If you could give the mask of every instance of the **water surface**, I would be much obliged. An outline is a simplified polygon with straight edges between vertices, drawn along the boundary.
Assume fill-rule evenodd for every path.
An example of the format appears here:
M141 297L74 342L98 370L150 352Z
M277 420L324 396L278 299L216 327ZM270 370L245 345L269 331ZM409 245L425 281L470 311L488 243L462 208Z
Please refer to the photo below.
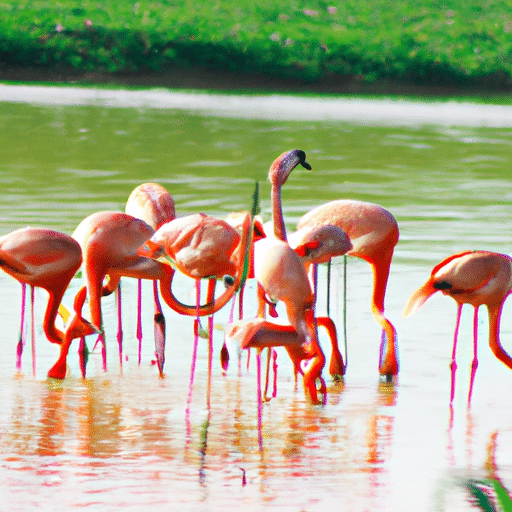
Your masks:
M408 295L426 279L433 265L456 251L481 248L508 254L512 236L511 206L512 200L510 111L504 107L499 122L491 123L493 108L470 121L452 109L451 116L411 119L407 104L392 115L403 122L314 116L257 115L239 99L213 97L217 110L196 109L192 104L152 104L147 100L127 109L126 93L107 92L118 102L82 99L63 106L40 91L36 99L15 97L12 88L0 107L0 171L4 190L0 198L0 235L27 225L48 227L70 233L85 216L100 210L122 210L130 191L141 182L158 181L174 195L178 215L201 211L220 216L249 206L255 181L260 181L262 216L270 219L270 188L265 176L273 159L287 149L304 148L314 171L295 170L283 190L284 215L290 230L303 213L322 202L347 197L380 203L396 216L401 232L388 287L386 309L398 332L401 372L394 385L381 382L377 373L379 332L370 312L371 275L367 263L349 258L348 301L349 368L343 385L330 382L326 406L311 406L294 386L292 369L285 353L278 354L278 396L263 407L263 450L258 444L254 356L247 371L245 354L240 376L234 363L224 377L217 362L228 308L215 316L215 358L211 413L206 410L206 341L200 347L192 404L187 404L192 346L192 321L165 309L168 328L166 378L159 379L153 358L151 289L144 287L144 336L142 365L138 367L134 314L136 282L123 280L125 355L121 371L117 352L114 298L104 298L109 370L103 373L99 353L92 353L86 381L81 379L74 344L69 359L69 376L60 384L45 378L58 350L45 340L40 326L46 298L44 292L36 293L36 375L32 376L30 348L25 351L21 376L15 372L15 347L19 335L20 285L2 272L0 317L4 349L0 354L0 477L4 507L13 510L69 508L88 510L124 509L134 511L177 504L181 510L265 510L277 506L291 512L326 510L326 506L351 511L475 511L464 485L468 478L496 476L512 490L512 407L508 391L512 384L512 372L492 356L486 342L487 320L483 310L480 315L480 360L471 409L466 403L472 349L470 309L464 312L458 358L457 385L453 413L449 409L451 344L456 308L452 299L434 296L416 316L404 321L400 315ZM332 315L342 329L341 259L333 269ZM511 305L505 306L501 337L505 348L512 351ZM181 294L193 298L193 282L181 281ZM69 305L82 280L74 279L65 299ZM318 310L325 311L325 284L321 285ZM254 314L253 284L245 312ZM238 101L238 115L221 105Z

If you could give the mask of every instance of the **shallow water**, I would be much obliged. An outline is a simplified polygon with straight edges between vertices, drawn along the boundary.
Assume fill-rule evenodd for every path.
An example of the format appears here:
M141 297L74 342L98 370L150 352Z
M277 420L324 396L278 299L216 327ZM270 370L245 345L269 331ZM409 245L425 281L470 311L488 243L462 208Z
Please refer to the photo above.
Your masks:
M44 93L31 103L21 102L12 95L1 103L0 168L4 190L0 198L0 235L26 225L50 227L70 233L86 215L102 209L122 209L131 190L142 181L157 181L166 186L175 198L178 214L201 211L217 215L248 207L256 179L260 182L262 215L268 220L270 203L266 172L273 159L288 148L304 148L314 171L295 170L282 191L285 214L290 230L303 213L322 202L345 196L379 203L395 214L401 230L388 287L386 309L399 334L400 374L394 385L381 382L377 373L379 332L370 312L371 274L367 264L351 257L348 263L348 327L349 365L344 384L330 382L325 406L309 406L300 388L295 390L291 365L285 353L278 353L278 396L263 406L263 448L258 446L255 357L251 358L248 371L244 353L240 375L235 361L224 377L217 362L229 308L215 316L215 356L210 415L206 408L206 342L201 343L193 393L188 401L193 322L165 309L168 337L165 379L160 379L153 363L151 288L144 287L144 335L142 365L138 367L134 316L136 282L123 279L124 356L121 370L117 353L114 298L104 298L109 371L102 372L100 353L91 354L87 379L81 380L74 343L69 358L69 375L62 383L46 380L46 373L57 357L57 349L45 340L40 326L46 299L44 291L36 293L36 375L32 376L30 346L26 346L21 376L15 373L15 350L19 333L20 285L2 272L0 317L5 346L0 355L0 482L5 510L64 509L139 511L153 505L196 511L279 508L291 512L326 510L326 506L352 511L476 511L464 486L468 478L498 477L512 491L512 407L508 391L512 383L512 372L494 358L486 344L487 316L481 311L479 364L471 408L466 405L472 348L471 339L472 311L464 310L453 413L449 409L451 345L456 307L450 298L434 296L414 317L404 320L400 315L408 295L425 280L433 265L454 252L473 248L510 253L512 185L510 176L512 131L506 123L490 128L482 118L470 120L452 111L453 121L425 120L380 125L361 115L361 121L276 119L254 119L239 98L237 113L213 111L193 103L150 105L148 101L130 109L84 104L44 105ZM502 324L502 344L511 351L511 308L506 304ZM340 286L333 287L331 312L341 330L342 298ZM82 280L74 278L65 300L69 305ZM193 298L193 283L181 281L181 294ZM332 270L335 283L342 282L341 258ZM251 284L246 315L254 311L254 288ZM325 288L323 284L317 310L325 312ZM392 116L406 120L411 112L398 108ZM61 88L62 102L69 91ZM502 118L512 119L508 109Z

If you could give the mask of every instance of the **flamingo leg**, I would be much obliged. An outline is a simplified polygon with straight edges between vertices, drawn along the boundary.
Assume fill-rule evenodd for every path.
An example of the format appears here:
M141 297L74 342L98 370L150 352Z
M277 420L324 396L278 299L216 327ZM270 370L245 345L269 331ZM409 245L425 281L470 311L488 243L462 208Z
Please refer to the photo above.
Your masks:
M259 348L256 355L257 373L257 404L258 426L258 444L261 452L263 448L262 429L262 400L261 377L261 351Z
M36 357L35 336L35 328L34 307L34 303L35 299L34 292L34 288L35 287L31 286L31 334L32 356L32 373L35 378L36 372Z
M196 310L197 314L194 323L194 342L192 358L191 369L189 384L189 390L187 402L187 410L189 411L191 401L192 397L194 380L195 374L195 369L197 356L197 352L199 336L199 329L200 325L199 320L199 311L201 291L200 290L201 287L199 278L196 281Z
M270 366L271 362L272 354L273 351L271 347L268 347L267 350L266 372L265 375L265 385L263 394L262 398L266 401L270 399L267 398L269 384Z
M137 320L136 335L138 342L138 367L141 363L142 341L142 280L138 278L137 299Z
M478 327L478 307L474 308L473 333L473 359L471 365L471 370L470 383L468 397L468 406L470 406L473 389L474 381L478 364L477 349Z
M207 385L207 408L210 412L211 387L212 373L213 351L213 314L208 316L208 362ZM207 303L213 302L215 293L216 280L213 278L208 280L207 299Z
M456 357L456 350L459 332L461 315L462 311L462 304L458 304L457 314L455 327L453 344L451 361L450 365L451 371L451 386L450 403L450 407L453 402L455 390L455 376L457 368Z
M119 360L121 373L122 373L123 359L123 341L122 318L122 308L121 301L122 303L121 292L121 285L120 281L115 291L116 295L117 322L118 324L117 339L119 350Z
M21 311L20 334L18 343L17 347L16 360L16 368L19 372L21 369L21 359L24 347L26 341L25 339L26 335L25 328L25 319L26 297L26 284L21 282L22 286Z
M166 329L165 319L160 302L158 292L158 283L155 279L153 282L154 306L155 304L154 323L155 351L160 377L163 377L163 371L165 360Z
M277 352L274 350L272 350L273 360L273 366L274 380L274 384L272 396L274 399L277 395L277 371L278 367L277 360Z
M343 258L343 334L345 353L345 372L348 365L348 349L347 326L347 255L344 255Z

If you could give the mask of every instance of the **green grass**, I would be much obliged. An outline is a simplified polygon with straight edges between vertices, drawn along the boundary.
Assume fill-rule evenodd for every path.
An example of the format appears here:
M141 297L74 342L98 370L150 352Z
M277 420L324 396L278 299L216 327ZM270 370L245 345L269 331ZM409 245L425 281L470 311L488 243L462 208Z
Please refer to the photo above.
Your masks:
M199 2L184 1L69 0L60 2L20 0L0 0L0 65L11 68L42 68L64 72L163 73L195 67L215 71L242 74L257 73L265 76L311 84L324 83L340 84L349 83L372 84L384 81L433 86L472 87L509 90L512 82L512 0L423 2L349 0L334 2L320 0L277 2L268 0Z

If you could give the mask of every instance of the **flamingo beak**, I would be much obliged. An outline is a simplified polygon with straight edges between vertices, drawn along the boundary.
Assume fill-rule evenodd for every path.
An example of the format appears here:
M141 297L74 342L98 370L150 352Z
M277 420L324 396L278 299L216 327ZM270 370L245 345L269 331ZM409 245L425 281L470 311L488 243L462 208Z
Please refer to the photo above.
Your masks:
M174 269L176 270L177 268L175 261L166 253L164 251L164 253L153 259L163 264L170 266Z

